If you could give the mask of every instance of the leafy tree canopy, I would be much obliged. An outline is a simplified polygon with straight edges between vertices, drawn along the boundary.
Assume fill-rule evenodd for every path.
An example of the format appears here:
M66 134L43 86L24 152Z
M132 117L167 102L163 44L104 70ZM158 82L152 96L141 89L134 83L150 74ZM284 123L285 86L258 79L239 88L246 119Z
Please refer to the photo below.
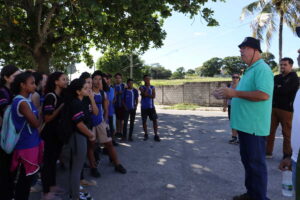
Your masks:
M224 74L229 75L235 74L236 73L241 74L247 67L247 65L242 61L240 56L228 56L230 57L225 57L223 60L223 66Z
M185 70L184 67L181 67L177 68L175 72L172 74L171 78L174 79L183 79L184 78L186 73L185 74Z
M123 52L108 51L104 53L104 55L100 58L99 58L96 64L96 68L102 71L103 72L112 74L112 76L116 73L121 73L123 77L123 80L126 81L130 76L130 57L131 55ZM133 66L133 79L138 82L143 79L142 78L144 73L147 73L147 69L143 62L139 57L137 54L133 54L132 56Z
M222 66L223 66L223 62L222 58L214 57L209 60L205 62L204 62L202 66L195 69L196 72L199 76L212 77L215 75L216 75L220 74Z
M154 79L169 79L172 75L172 71L167 69L159 64L160 63L156 63L149 66L148 74Z
M276 61L275 60L275 56L271 53L267 52L263 52L265 53L262 53L262 57L265 61L271 68L272 70L276 68L278 65Z
M0 48L0 60L2 64L13 63L20 67L25 68L32 67L44 72L49 72L49 68L63 69L70 64L84 60L89 66L93 66L93 61L89 51L92 46L104 50L108 48L124 49L130 51L134 50L139 51L145 51L151 47L158 47L162 46L166 33L162 28L164 19L171 16L173 12L180 12L188 15L192 18L200 14L206 21L209 26L215 26L219 24L213 17L213 11L205 6L208 0L129 0L121 0L0 0L0 35L1 39Z
M188 69L186 73L188 75L194 75L196 73L195 70L191 69Z

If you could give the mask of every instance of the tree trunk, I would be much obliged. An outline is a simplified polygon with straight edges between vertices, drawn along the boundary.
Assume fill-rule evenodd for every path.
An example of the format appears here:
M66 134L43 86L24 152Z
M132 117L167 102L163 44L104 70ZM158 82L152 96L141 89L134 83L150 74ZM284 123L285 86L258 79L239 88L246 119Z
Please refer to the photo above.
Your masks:
M44 73L49 74L50 70L49 70L51 54L50 55L44 47L40 47L35 51L34 52L33 56L37 67L37 71L40 72Z
M279 32L279 64L281 59L282 59L282 53L283 39L283 35L282 37L283 33L283 18L284 12L282 11L280 11L280 17ZM279 74L280 72L280 66L279 68Z

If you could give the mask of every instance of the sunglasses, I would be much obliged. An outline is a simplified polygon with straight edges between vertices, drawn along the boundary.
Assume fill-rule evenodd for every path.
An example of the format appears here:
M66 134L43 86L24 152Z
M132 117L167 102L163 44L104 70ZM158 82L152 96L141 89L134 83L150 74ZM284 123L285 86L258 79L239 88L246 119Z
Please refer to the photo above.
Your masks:
M239 79L239 77L237 76L232 76L232 79Z

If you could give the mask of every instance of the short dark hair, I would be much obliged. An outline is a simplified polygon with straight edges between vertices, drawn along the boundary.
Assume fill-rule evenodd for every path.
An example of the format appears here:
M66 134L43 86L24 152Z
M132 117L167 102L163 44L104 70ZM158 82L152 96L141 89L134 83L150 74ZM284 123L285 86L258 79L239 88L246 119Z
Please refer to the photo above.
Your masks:
M93 72L95 73L92 74L92 79L96 76L101 76L102 78L103 74L100 70L97 70Z
M281 59L280 62L283 61L289 61L287 62L291 65L295 64L294 63L293 59L292 59L288 57L285 57Z
M122 74L121 73L117 73L113 76L116 78L116 76L121 76L122 78Z
M111 79L112 77L113 76L109 73L106 74L106 75L108 79Z
M147 77L151 77L147 74L146 73L143 77L143 79Z
M127 79L127 83L129 83L131 80L133 83L133 79L129 79L131 78Z
M91 77L90 73L87 72L83 72L80 76L79 78L85 80L88 78L92 78Z

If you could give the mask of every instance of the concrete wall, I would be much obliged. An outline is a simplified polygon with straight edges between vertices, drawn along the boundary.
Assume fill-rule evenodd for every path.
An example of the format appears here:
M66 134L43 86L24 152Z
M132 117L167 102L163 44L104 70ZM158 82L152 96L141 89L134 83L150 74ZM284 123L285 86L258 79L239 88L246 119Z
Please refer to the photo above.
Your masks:
M159 104L169 105L170 104L186 103L195 104L203 106L222 106L223 104L223 100L218 100L214 98L211 94L216 88L224 87L230 82L195 82L191 83L186 83L182 85L158 86L156 88L156 95L155 102Z

